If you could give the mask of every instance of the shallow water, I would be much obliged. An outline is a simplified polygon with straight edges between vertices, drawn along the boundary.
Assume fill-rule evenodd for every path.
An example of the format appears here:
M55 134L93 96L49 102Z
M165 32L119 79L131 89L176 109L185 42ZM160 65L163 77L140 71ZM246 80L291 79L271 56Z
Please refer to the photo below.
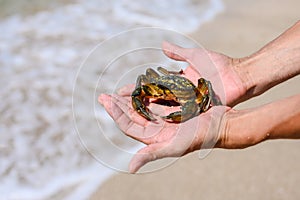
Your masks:
M42 1L36 6L37 1L26 1L33 6L25 6L16 1L0 1L2 16L0 23L0 82L2 86L0 92L2 99L0 103L0 191L2 199L36 199L59 198L70 199L74 197L87 198L108 176L116 172L95 161L82 146L74 126L72 107L72 95L74 83L79 67L92 49L100 42L122 31L143 26L151 26L167 28L184 33L189 33L195 30L206 21L210 20L224 8L220 0L202 1L186 1L174 0L171 4L157 0L150 4L146 1L101 1L92 0L64 1L56 4ZM96 87L89 82L91 76L99 76L103 69L101 65L101 58L97 58L91 62L99 62L99 71L92 74L82 75L78 83L83 101L94 103L95 99L86 99L84 93ZM90 113L82 107L80 119L77 125L84 131L86 136L97 134L98 129L92 129ZM111 91L111 86L116 86L115 81L108 72L105 82L97 92ZM96 112L96 116L101 122L110 120L107 114L103 112ZM111 121L106 129L112 132L111 136L112 141L117 134L113 134L117 129ZM121 159L108 150L105 154L109 156L115 156L116 160ZM118 138L116 142L123 143ZM95 145L100 145L98 140ZM89 140L94 141L94 137Z

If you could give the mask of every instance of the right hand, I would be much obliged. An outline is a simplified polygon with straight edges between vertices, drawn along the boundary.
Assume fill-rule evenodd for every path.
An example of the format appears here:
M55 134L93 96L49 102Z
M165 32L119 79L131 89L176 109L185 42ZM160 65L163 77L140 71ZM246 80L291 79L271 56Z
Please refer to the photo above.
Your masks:
M165 54L170 58L179 61L184 61L190 64L184 71L184 74L189 74L189 79L195 83L196 83L200 76L210 81L211 81L213 88L215 92L219 96L221 100L224 105L233 106L243 101L244 96L246 92L246 87L244 82L238 72L236 65L241 60L237 59L231 58L222 54L211 51L198 48L183 48L179 46L166 42L164 42L162 46Z

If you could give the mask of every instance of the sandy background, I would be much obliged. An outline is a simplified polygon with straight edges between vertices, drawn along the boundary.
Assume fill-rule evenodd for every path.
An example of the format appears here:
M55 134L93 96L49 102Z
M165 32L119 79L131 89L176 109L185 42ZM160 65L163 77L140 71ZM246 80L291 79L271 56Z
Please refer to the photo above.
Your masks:
M92 199L179 199L299 199L300 195L299 185L300 181L299 171L300 167L300 141L282 140L266 142L244 150L214 150L205 160L199 160L196 152L181 158L171 166L153 173L139 175L119 174L114 176L104 183L92 197ZM241 57L251 54L276 37L299 19L300 0L288 0L280 3L274 0L257 1L249 0L240 1L232 0L224 0L226 8L224 12L220 14L212 21L204 25L196 32L190 35L205 47L233 57ZM300 77L298 76L272 89L261 96L250 100L238 106L237 109L241 109L256 106L299 93Z
M0 91L4 99L0 104L1 124L1 133L0 148L0 199L85 199L101 182L104 176L109 176L110 169L92 159L82 147L73 131L74 127L71 111L71 93L73 86L73 81L78 65L95 44L115 31L126 28L131 23L105 12L101 13L105 8L100 7L93 1L80 1L81 5L68 5L79 0L48 1L44 0L0 0L0 15L1 21L0 46L1 80L4 84ZM170 166L150 174L134 175L118 173L102 184L90 199L176 199L299 199L300 193L298 188L300 181L300 160L299 155L300 141L278 140L268 142L243 150L215 150L203 160L199 160L197 151L182 158ZM260 1L256 0L224 0L225 11L189 35L205 47L235 57L246 56L256 51L299 20L300 0L289 0L279 3L275 0ZM237 110L256 106L299 93L300 75L274 88L263 95L239 105ZM181 19L187 30L178 28L178 32L188 32L187 20L191 16ZM4 121L15 117L19 120L14 126ZM84 115L84 125L89 127L91 120ZM17 18L11 18L5 22L1 20L13 14L18 14ZM20 93L25 92L29 98L18 100ZM120 4L120 1L105 1L110 5ZM93 19L97 18L97 23L90 23L89 19ZM168 10L168 16L172 16L172 10ZM14 141L16 145L10 149ZM111 22L109 17L115 17ZM39 115L44 117L35 119ZM170 20L163 17L164 21ZM45 97L43 91L47 91Z

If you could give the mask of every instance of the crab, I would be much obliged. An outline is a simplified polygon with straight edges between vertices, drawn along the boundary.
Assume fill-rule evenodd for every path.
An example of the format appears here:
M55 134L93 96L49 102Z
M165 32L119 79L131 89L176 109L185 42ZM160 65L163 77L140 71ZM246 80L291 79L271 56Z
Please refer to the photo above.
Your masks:
M181 106L181 110L171 113L166 116L160 116L165 120L177 123L186 121L208 110L212 105L221 105L221 102L215 94L212 88L211 82L203 78L199 78L197 87L188 79L182 76L183 72L182 70L178 72L169 71L159 66L156 70L162 74L161 75L151 68L146 69L146 75L141 75L137 78L135 90L131 93L133 108L143 117L150 121L155 121L156 119L150 114L150 110L146 107L147 100L151 99L159 101L162 104L166 106Z

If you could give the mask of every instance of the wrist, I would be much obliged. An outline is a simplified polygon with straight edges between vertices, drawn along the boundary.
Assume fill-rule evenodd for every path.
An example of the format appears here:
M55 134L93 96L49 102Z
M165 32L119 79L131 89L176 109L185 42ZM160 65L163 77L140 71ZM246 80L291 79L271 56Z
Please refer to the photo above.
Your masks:
M224 115L221 122L220 131L220 136L216 147L229 149L238 148L245 148L259 143L268 139L291 139L300 138L300 126L299 122L300 118L300 94L255 108L244 110L228 110Z
M240 149L255 145L267 139L269 135L267 134L264 135L265 131L256 126L256 122L260 120L256 115L256 110L234 110L232 109L225 113L223 117L220 128L220 136L217 145L218 148L233 149ZM253 124L250 127L249 124Z
M269 82L270 75L267 71L263 70L265 69L263 64L260 63L262 55L261 53L257 53L250 56L238 59L238 62L235 62L234 68L239 77L244 88L244 92L240 98L244 101L260 94L264 91L262 87L268 84Z
M300 60L299 56L294 56L299 54L300 50L300 22L299 22L289 29L277 38L266 45L261 49L255 53L247 57L240 59L233 59L233 68L238 75L241 81L244 88L244 94L240 97L243 101L253 97L261 94L272 87L282 82L299 74L300 72Z
M254 88L256 84L255 79L253 79L251 75L250 62L248 62L252 59L249 57L246 57L242 58L232 58L231 65L233 67L231 67L236 77L236 83L238 90L235 101L234 101L228 105L233 106L246 100L252 97L252 88Z

